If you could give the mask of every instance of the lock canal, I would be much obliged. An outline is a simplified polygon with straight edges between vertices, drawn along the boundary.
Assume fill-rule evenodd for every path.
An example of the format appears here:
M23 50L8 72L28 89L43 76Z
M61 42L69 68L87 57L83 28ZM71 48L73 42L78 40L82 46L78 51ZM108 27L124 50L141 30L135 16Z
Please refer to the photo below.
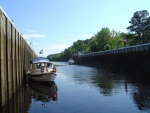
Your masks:
M57 68L57 75L55 80L53 83L43 84L39 84L31 82L22 86L12 97L6 105L2 109L2 113L61 113L59 112L66 113L128 113L150 113L150 86L149 81L141 77L145 75L138 76L134 73L128 73L106 69L102 67L100 68L91 67L78 65L69 65L65 62L54 62Z

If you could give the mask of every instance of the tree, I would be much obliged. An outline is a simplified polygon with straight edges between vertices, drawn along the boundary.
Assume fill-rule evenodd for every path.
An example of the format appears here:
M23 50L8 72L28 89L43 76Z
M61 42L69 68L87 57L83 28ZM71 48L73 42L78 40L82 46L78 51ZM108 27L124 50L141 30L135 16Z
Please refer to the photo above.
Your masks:
M123 37L120 35L121 36L117 35L119 36L116 35L115 37L111 37L108 42L108 44L109 44L111 49L114 49L123 47L123 41L124 37Z
M108 44L107 43L104 47L105 50L110 50L111 48L112 47Z
M75 50L75 52L83 52L81 51L85 50L86 47L85 46L84 42L82 40L78 40L78 41L73 43L73 46Z
M144 26L145 30L144 28L145 32L145 38L146 42L150 42L150 17L146 18L146 21L144 22Z
M96 38L94 37L92 37L91 40L89 47L90 47L90 52L94 52L99 51L99 44Z
M149 15L148 11L147 10L144 10L140 11L136 11L130 21L129 20L130 26L126 28L131 32L134 32L139 36L137 37L139 42L142 43L146 42L145 41L145 32L146 34L145 24Z
M95 36L99 44L99 50L104 50L104 47L108 42L111 36L110 30L106 27L107 28L102 28L102 30L98 32Z
M72 57L72 51L70 46L69 48L64 50L64 57L65 55L64 60L66 61Z

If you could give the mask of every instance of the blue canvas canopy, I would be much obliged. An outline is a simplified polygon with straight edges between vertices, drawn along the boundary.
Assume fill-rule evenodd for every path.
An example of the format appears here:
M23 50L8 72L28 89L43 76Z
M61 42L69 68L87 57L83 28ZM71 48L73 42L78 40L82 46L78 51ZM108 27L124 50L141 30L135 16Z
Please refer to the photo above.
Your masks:
M30 59L30 64L42 62L49 63L49 60L47 58L41 57L37 57L39 58L35 58L31 60Z

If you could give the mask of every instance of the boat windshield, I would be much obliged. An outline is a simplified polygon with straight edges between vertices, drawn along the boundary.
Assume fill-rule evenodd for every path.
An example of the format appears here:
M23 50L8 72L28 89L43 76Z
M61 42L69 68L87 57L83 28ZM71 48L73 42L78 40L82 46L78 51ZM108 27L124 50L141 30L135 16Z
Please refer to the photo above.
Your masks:
M53 68L53 67L52 63L48 63L42 62L44 63L36 63L32 64L32 66L33 64L32 69L41 69L41 67L52 68Z
M43 57L38 57L40 58L35 58L30 61L30 64L42 62L49 63L49 60L48 59Z

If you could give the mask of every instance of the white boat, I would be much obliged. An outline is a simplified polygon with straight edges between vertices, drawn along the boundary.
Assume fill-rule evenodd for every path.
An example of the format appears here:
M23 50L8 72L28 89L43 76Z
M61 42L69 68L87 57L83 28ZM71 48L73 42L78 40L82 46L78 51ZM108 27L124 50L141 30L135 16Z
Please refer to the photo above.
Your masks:
M73 59L69 59L71 60L68 60L68 64L70 65L74 64L74 60Z
M30 67L27 73L28 79L30 80L42 82L47 82L54 81L55 78L57 74L56 73L56 67L54 67L52 63L46 58L42 57L38 57L33 59L30 61Z

